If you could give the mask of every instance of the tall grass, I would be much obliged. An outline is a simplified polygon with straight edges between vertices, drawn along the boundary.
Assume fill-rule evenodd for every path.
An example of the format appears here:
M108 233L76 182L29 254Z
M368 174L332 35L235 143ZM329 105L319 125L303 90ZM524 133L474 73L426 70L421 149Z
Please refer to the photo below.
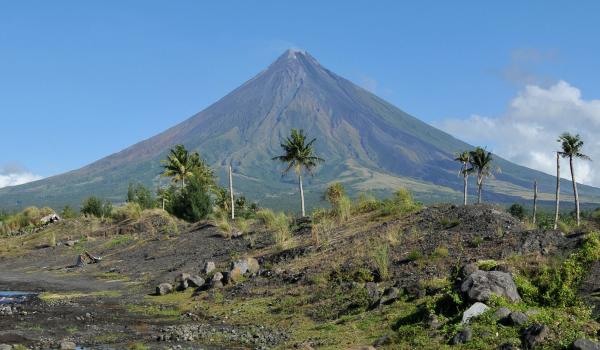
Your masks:
M387 242L383 243L379 243L372 248L371 255L373 262L376 267L380 277L383 280L387 280L389 277L389 260L390 262L389 253L389 246Z
M116 222L122 222L128 220L139 220L141 216L142 210L141 206L135 202L129 202L122 206L115 208L111 213L112 219Z
M268 209L260 209L256 214L257 219L261 221L268 229L273 231L273 238L277 246L281 248L285 248L291 237L290 224L290 219L286 214L281 212L276 214L272 211Z

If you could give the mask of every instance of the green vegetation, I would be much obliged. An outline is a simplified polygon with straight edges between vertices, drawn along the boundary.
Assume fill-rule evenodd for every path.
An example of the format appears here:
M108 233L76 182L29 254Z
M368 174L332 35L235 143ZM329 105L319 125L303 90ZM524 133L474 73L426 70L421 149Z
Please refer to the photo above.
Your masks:
M151 209L157 207L157 200L154 196L154 194L141 183L134 184L130 183L128 188L127 195L127 202L136 204L142 209Z
M82 214L94 216L100 218L110 217L113 209L112 203L94 196L89 196L91 197L86 198L82 204L81 212Z
M182 191L177 192L169 204L168 211L177 217L190 222L196 222L205 218L212 212L212 204L210 196L208 192L207 184L203 180L196 177L192 177Z
M54 212L51 208L45 208L29 207L18 213L11 215L5 212L0 215L0 235L7 235L20 230L30 230L40 225L41 218Z
M477 174L478 198L477 204L482 202L482 193L483 183L485 178L491 176L491 170L492 162L493 158L491 153L480 147L477 148L469 152L470 156L470 161L469 159L470 168L466 170L470 173L473 172Z
M508 211L511 215L520 220L524 220L524 219L526 215L526 210L522 205L518 203L514 203L509 207Z
M564 158L568 158L569 160L575 203L577 227L580 225L580 212L579 199L574 167L574 159L577 158L585 160L591 160L590 157L582 153L582 150L584 143L579 134L575 135L572 135L568 133L563 133L557 140L561 145L562 150L558 153Z
M134 202L130 202L125 205L120 207L118 207L113 209L111 216L115 222L120 222L128 220L138 220L141 216L142 211L142 207L138 203Z

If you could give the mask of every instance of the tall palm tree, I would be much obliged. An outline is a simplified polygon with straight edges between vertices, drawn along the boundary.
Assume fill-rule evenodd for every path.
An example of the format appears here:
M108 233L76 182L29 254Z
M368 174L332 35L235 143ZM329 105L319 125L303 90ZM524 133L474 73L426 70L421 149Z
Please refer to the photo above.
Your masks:
M471 158L469 151L464 151L457 154L456 158L454 160L461 163L461 168L459 174L463 176L463 204L467 206L467 197L468 179L469 173L470 175L469 168L469 163Z
M557 142L561 143L562 151L558 152L564 158L568 158L569 160L571 174L575 201L577 225L580 226L580 213L579 200L574 170L574 164L573 162L574 158L578 158L586 160L591 160L590 157L582 153L582 150L584 143L579 134L575 135L570 134L566 132L559 136Z
M482 197L482 190L483 182L486 177L491 176L491 167L493 158L491 153L480 147L477 147L476 149L469 152L470 158L469 162L471 167L466 171L471 172L477 172L478 198L477 204L480 204Z
M167 157L167 159L162 161L164 170L162 176L171 177L174 182L180 182L182 190L185 186L185 179L193 175L194 171L199 168L202 164L199 154L196 152L190 153L183 145L179 144L172 149Z
M319 162L320 163L324 161L323 159L315 155L315 151L313 145L316 140L315 137L307 143L306 140L307 138L303 130L291 129L291 133L281 145L282 149L284 150L284 154L273 158L287 164L287 168L283 172L284 174L288 173L290 169L295 169L294 170L298 176L300 196L301 196L301 205L302 217L306 216L305 211L305 206L302 176L303 171L306 170L310 175Z

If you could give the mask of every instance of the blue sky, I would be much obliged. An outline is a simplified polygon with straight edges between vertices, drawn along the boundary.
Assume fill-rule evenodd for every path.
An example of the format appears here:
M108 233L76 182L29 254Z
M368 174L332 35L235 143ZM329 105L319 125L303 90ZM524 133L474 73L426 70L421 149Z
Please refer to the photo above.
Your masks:
M545 170L543 158L510 156L507 147L521 141L495 137L479 141L476 133L464 129L476 122L513 123L532 105L539 106L534 115L545 114L540 96L555 102L555 95L573 97L565 103L585 103L582 120L600 121L598 73L600 69L600 27L597 23L600 1L507 1L497 2L465 1L458 2L438 1L401 2L397 1L225 1L22 1L0 1L0 150L0 176L16 172L47 176L77 168L160 132L198 112L262 70L289 47L304 48L329 69L369 89L409 113L471 142L486 141L492 149L518 162ZM514 101L524 94L527 106L515 112ZM543 116L528 126L545 125Z

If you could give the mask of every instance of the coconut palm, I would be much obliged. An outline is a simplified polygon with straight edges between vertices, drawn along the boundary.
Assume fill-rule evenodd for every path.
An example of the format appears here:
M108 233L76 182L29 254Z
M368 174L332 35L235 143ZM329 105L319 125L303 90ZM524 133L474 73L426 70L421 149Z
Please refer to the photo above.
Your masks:
M182 190L185 186L185 179L193 175L195 170L199 168L202 164L199 154L196 152L190 153L183 145L179 144L172 149L166 159L162 161L164 170L162 176L171 177L174 182L180 182Z
M302 174L305 170L312 175L312 172L315 167L324 160L315 155L315 151L313 145L316 140L314 138L307 143L306 140L307 138L303 130L291 129L291 133L280 146L283 148L285 154L272 158L288 164L286 168L283 172L284 176L291 169L295 169L294 170L298 176L300 196L301 196L301 206L302 216L305 217L305 204L302 178Z
M483 183L485 178L492 175L491 171L491 167L493 158L491 153L480 147L477 147L476 149L469 152L470 158L469 162L470 168L466 170L470 173L473 172L477 172L478 199L477 203L480 204L482 196L482 189Z
M591 160L590 157L582 153L582 150L584 143L579 134L575 135L572 135L568 133L564 133L558 138L557 142L561 143L562 151L559 151L560 156L564 158L568 158L570 167L573 188L575 201L576 215L577 225L580 226L580 213L578 192L577 187L574 170L574 164L573 162L574 158L577 158L585 160Z
M469 151L464 151L457 154L454 160L461 163L461 168L459 174L463 176L463 204L467 206L467 197L468 179L469 173L470 175L469 168L469 163L471 158Z

